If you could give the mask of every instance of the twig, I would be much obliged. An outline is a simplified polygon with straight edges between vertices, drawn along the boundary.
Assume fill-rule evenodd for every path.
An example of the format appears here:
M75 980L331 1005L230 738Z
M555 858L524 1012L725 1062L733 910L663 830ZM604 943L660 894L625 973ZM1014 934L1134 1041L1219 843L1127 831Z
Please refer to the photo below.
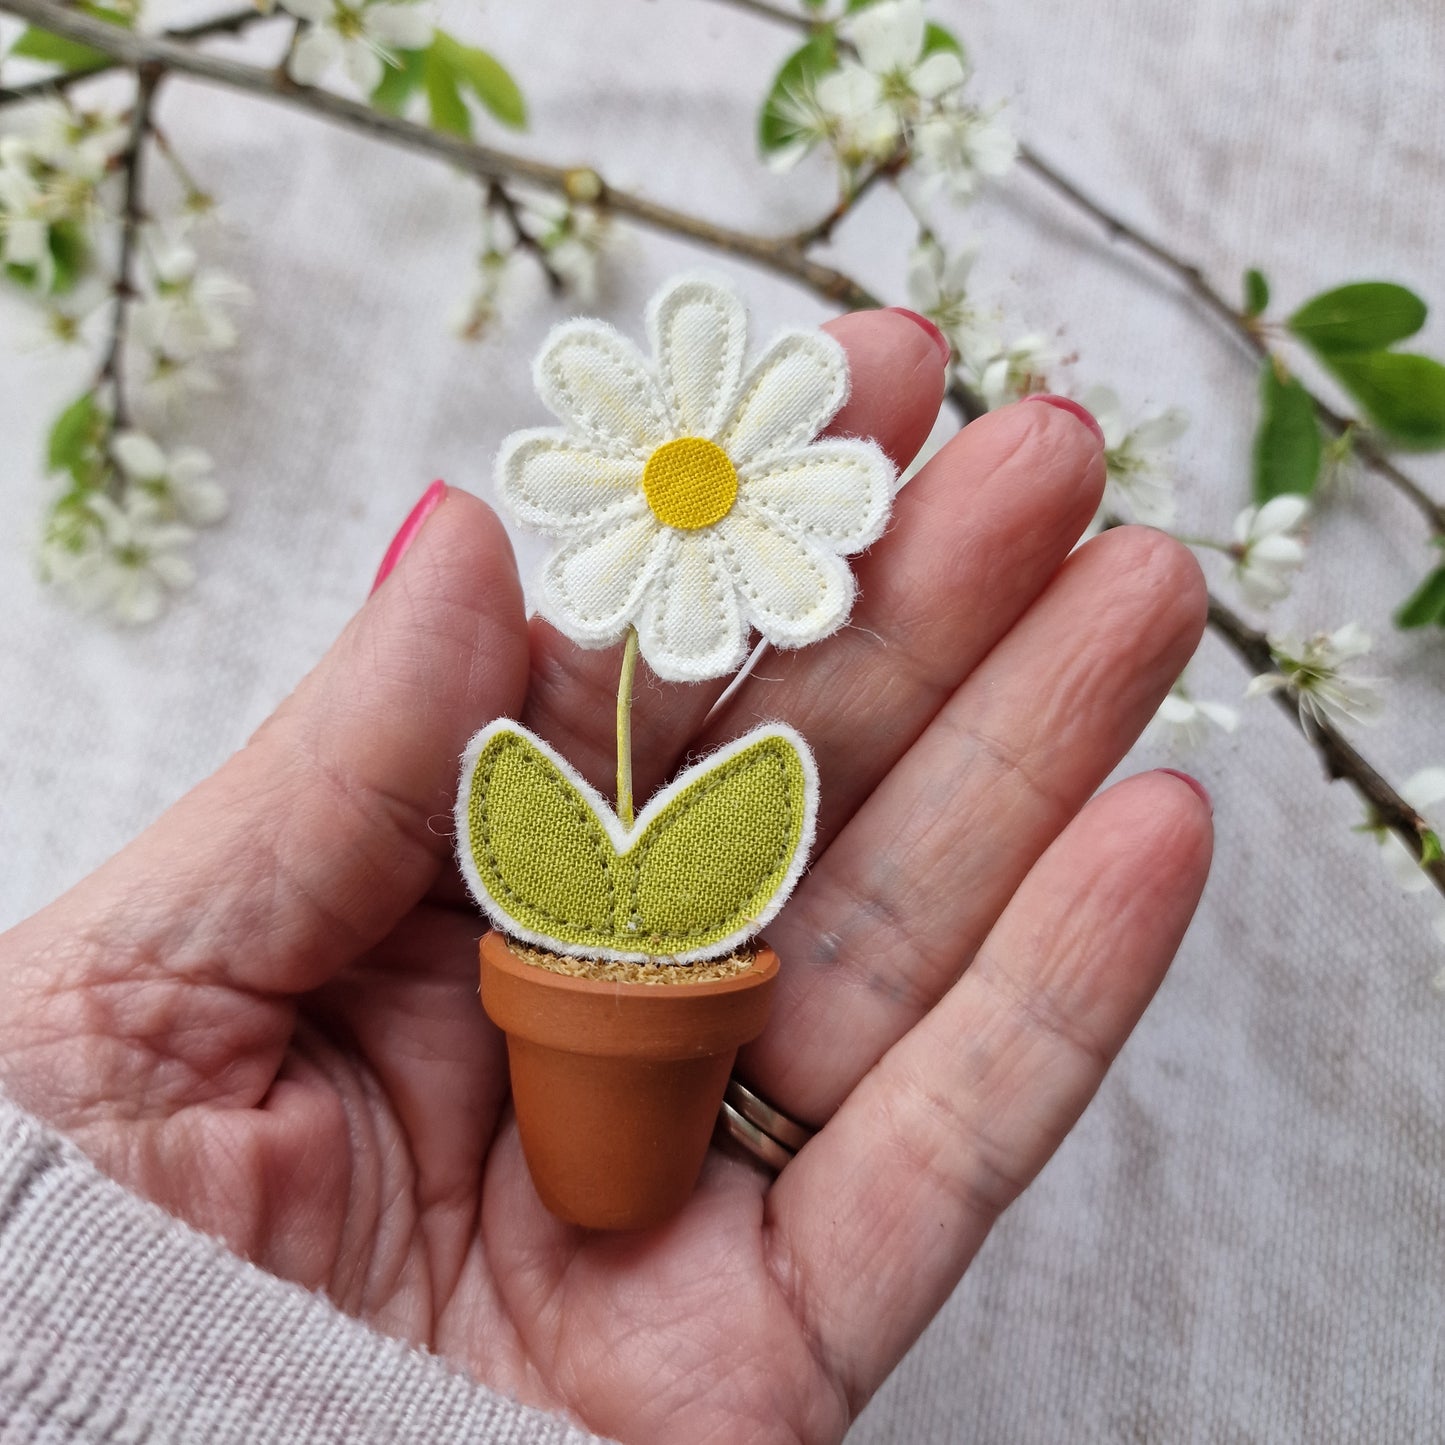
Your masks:
M1445 895L1445 860L1422 861L1431 831L1428 821L1406 802L1369 761L1328 721L1311 719L1307 724L1301 714L1293 687L1272 694L1281 708L1321 757L1329 779L1348 782L1367 807L1372 818L1390 829L1407 847L1439 891ZM1211 595L1208 613L1208 623L1258 675L1278 670L1265 635L1247 625L1240 617Z
M156 93L165 73L160 67L146 63L137 70L137 86L127 146L118 160L125 178L119 233L119 249L113 290L114 303L109 342L95 381L97 389L108 384L111 394L109 429L111 435L127 426L128 412L124 382L124 355L126 346L130 303L136 294L131 275L137 235L143 220L143 184L145 149L151 128L151 115Z
M1020 149L1020 165L1101 226L1111 240L1123 241L1174 276L1206 311L1215 316L1254 357L1262 360L1271 354L1257 327L1208 280L1202 269L1153 239L1096 200L1026 145ZM1352 430L1355 453L1400 491L1422 514L1435 536L1445 536L1445 505L1438 503L1370 438L1360 434L1357 424L1311 392L1316 412L1323 425L1336 436Z
M275 71L216 57L168 39L144 36L59 7L50 0L4 0L2 8L47 30L95 48L127 65L153 64L310 112L404 148L432 156L488 181L519 182L565 196L573 170L495 150L459 136L439 132L320 89L297 86ZM604 184L596 204L653 229L688 238L800 281L820 296L847 309L871 309L880 306L879 299L845 273L812 260L784 238L766 237L727 228Z
M909 150L904 145L885 161L871 168L838 202L832 209L817 222L797 232L787 242L800 251L820 242L829 240L837 227L879 182L886 180L894 180L909 163Z
M48 95L65 92L75 85L112 72L121 67L121 61L114 60L87 70L70 71L9 87L0 86L0 108ZM193 41L218 35L237 34L257 22L277 18L274 14L264 13L251 4L244 8L209 20L168 29L162 33L166 38L180 42Z
M486 184L485 205L500 211L516 236L518 246L532 255L546 279L550 291L554 296L562 294L566 287L566 280L556 269L545 247L538 238L524 226L516 200L501 182L493 181Z

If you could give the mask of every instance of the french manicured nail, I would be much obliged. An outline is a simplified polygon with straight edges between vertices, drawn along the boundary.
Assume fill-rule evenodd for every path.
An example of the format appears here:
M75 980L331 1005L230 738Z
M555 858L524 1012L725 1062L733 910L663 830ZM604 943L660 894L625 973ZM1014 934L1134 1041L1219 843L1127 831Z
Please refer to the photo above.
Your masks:
M1213 804L1211 796L1202 783L1193 776L1182 771L1170 768L1164 768L1158 770L1180 780L1192 789L1203 801L1213 814Z
M887 309L912 321L928 334L940 352L946 366L951 360L952 355L949 343L937 325L923 315L902 307L892 307Z
M415 540L426 520L442 501L447 490L444 482L437 480L430 485L410 512L393 538L385 553L371 588L371 594L383 583Z
M1091 430L1102 446L1105 440L1101 427L1092 414L1083 406L1073 399L1054 394L1035 393L1023 399L1030 402L1039 402L1053 406L1071 414L1081 421Z

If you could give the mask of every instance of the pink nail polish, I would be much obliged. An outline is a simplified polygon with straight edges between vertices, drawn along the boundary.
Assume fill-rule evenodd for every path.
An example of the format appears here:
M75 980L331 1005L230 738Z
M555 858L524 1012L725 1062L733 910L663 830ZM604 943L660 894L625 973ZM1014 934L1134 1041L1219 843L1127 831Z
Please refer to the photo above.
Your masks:
M408 515L393 538L383 558L370 590L373 594L391 573L418 535L424 523L445 497L447 489L444 481L438 480L430 485Z
M1094 434L1102 446L1105 441L1104 435L1098 422L1086 408L1073 399L1054 394L1035 393L1023 398L1024 401L1045 403L1071 414L1084 423Z
M937 325L923 315L902 307L886 308L895 314L908 318L926 332L939 350L946 366L951 360L952 355L949 343Z
M1214 810L1211 796L1202 783L1194 777L1180 770L1169 768L1163 768L1158 771L1177 778L1191 788L1204 802L1212 814Z

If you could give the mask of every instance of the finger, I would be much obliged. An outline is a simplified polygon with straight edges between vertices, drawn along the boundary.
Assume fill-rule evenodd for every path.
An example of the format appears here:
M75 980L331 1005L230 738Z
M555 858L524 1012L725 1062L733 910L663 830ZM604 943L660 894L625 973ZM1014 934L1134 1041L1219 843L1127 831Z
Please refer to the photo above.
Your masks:
M778 1106L804 1120L826 1120L861 1077L952 985L1035 862L1133 744L1197 645L1203 622L1203 585L1197 564L1186 548L1150 529L1124 527L1079 548L1031 610L971 675L829 848L770 932L784 963L767 1032L745 1052L740 1068Z
M521 704L527 671L522 595L505 531L488 507L452 490L431 515L393 573L355 617L320 664L241 752L84 883L4 938L7 956L57 955L73 977L166 975L272 994L308 990L383 936L425 892L451 848L449 821L459 756L474 729Z
M856 565L861 596L850 626L820 646L770 655L708 727L703 743L717 745L764 720L786 720L806 736L817 760L821 782L818 851L891 769L955 689L1041 592L1095 513L1104 482L1103 447L1092 430L1061 409L1032 401L982 417L950 441L899 495L888 535Z
M911 461L928 436L942 401L945 373L942 355L929 335L914 322L890 310L841 316L824 327L847 351L851 385L849 398L825 434L872 437L901 468ZM610 793L616 765L615 701L622 649L589 650L579 647L540 618L532 623L532 684L522 721L557 748L605 795ZM639 667L633 725L634 781L639 804L669 775L697 729L729 682L724 678L696 684L666 684Z
M1211 842L1209 808L1190 786L1169 774L1154 773L1122 783L1092 802L1037 865L1000 919L971 969L926 1019L889 1052L829 1124L784 1171L766 1198L775 1273L790 1286L798 1316L856 1412L950 1294L999 1214L1035 1176L1079 1116L1159 984L1194 911L1207 873Z

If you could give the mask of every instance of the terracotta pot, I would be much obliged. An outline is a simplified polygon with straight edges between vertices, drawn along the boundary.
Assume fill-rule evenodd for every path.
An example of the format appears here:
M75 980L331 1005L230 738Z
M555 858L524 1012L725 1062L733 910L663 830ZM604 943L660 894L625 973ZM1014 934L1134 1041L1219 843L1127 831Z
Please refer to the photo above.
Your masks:
M685 1205L700 1173L738 1047L762 1033L778 968L777 954L762 946L752 969L732 977L696 984L645 984L594 980L561 974L521 960L501 933L490 932L481 940L481 1000L488 1015L507 1035L512 1091L522 1145L536 1190L548 1209L563 1220L595 1229L640 1229L660 1224Z

